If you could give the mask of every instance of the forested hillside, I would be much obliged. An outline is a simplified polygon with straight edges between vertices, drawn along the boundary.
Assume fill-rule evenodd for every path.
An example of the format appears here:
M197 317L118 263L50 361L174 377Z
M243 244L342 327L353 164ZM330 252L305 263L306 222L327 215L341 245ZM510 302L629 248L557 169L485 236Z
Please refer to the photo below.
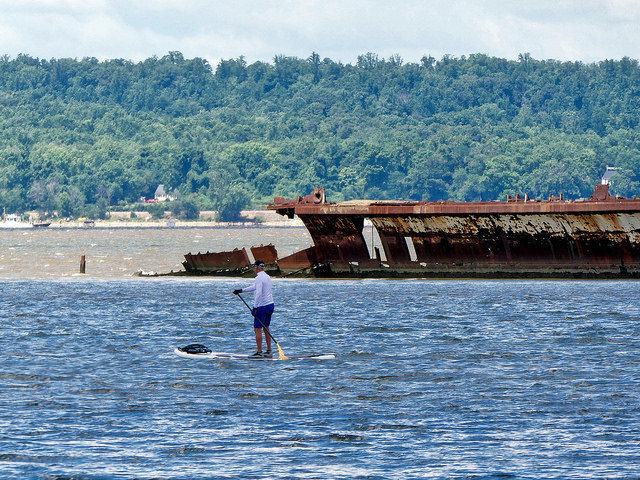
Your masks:
M640 193L640 69L636 60L604 61L593 64L535 60L523 54L516 62L480 55L457 58L424 57L420 63L404 63L398 55L384 60L373 54L360 55L356 64L344 64L312 54L307 60L277 55L272 63L246 63L243 58L225 60L215 67L200 58L186 59L178 52L140 62L60 59L43 60L26 56L0 58L0 205L13 212L32 208L78 215L152 195L158 183L197 199L202 207L223 209L265 203L275 196L293 197L309 193L315 186L326 187L330 201L357 198L492 200L524 192L535 198L561 193L574 198L589 196L608 164L622 168L611 190L629 197Z

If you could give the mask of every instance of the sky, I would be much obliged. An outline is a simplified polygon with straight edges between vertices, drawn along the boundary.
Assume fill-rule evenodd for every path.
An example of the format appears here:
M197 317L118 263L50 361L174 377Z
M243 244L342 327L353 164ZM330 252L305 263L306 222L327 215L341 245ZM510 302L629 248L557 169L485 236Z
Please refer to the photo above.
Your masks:
M589 62L625 57L640 58L640 0L337 0L208 0L0 0L0 55L16 56L22 53L41 58L72 58L95 57L101 60L119 58L140 61L155 55L161 57L171 51L181 51L186 58L202 57L215 66L220 60L244 56L247 62L272 61L275 54L308 58L312 52L345 63L354 63L359 55L371 52L385 59L397 53L406 62L419 62L423 56L430 55L438 59L445 55L459 56L480 53L515 60L520 53L529 53L533 58Z

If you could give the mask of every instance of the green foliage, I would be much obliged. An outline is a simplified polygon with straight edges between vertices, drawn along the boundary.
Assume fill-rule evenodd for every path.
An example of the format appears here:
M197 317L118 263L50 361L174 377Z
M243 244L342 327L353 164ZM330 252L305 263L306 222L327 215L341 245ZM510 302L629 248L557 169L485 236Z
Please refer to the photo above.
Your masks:
M181 219L198 219L200 211L196 199L190 197L186 197L174 201L170 203L172 215L173 215Z
M96 202L92 204L86 205L83 211L83 216L93 219L107 219L108 206L106 200L100 197Z
M362 54L354 65L343 64L313 53L306 59L276 55L272 63L258 62L248 65L243 57L221 61L214 70L203 58L185 59L179 51L137 63L123 60L99 61L95 58L42 60L25 55L0 57L0 205L11 211L36 209L45 214L101 216L112 205L152 197L159 183L197 205L217 208L222 219L237 219L241 208L267 203L275 196L295 197L309 193L315 186L326 187L330 200L361 198L492 200L519 193L541 198L562 193L569 197L587 197L608 164L622 168L612 182L613 193L629 196L640 194L640 68L637 61L627 58L588 64L534 59L524 53L515 61L480 55L436 59L425 55L419 64L405 63L397 54L386 60L372 53Z
M217 220L222 221L238 221L242 219L240 213L244 209L249 205L250 201L249 193L241 186L236 185L232 185L228 188L216 195L213 201L213 206L217 212Z
M161 219L165 217L165 213L167 206L164 202L158 202L156 203L151 203L146 206L146 210L150 213L153 219Z

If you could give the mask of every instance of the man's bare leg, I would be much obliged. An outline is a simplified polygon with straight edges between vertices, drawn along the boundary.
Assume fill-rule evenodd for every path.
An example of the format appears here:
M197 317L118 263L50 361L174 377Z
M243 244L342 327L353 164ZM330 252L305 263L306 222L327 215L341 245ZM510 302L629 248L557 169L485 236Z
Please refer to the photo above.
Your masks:
M270 335L265 332L265 336L267 348L268 351L271 351L271 340L272 340Z
M257 348L257 352L262 352L262 328L254 328L256 342ZM268 338L267 341L268 346L270 342Z

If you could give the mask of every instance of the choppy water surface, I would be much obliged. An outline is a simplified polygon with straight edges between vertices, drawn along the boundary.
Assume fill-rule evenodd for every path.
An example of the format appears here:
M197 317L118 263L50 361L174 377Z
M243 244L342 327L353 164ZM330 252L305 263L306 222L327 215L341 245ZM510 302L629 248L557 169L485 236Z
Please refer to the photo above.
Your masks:
M312 244L306 228L276 228L262 227L256 228L232 227L228 228L158 228L102 229L98 228L62 229L0 230L0 278L57 278L78 275L81 255L86 257L86 277L117 278L130 276L137 271L169 272L183 270L184 254L211 251L223 251L252 246L274 244L282 257Z
M338 358L328 361L198 361L181 359L172 353L173 346L199 342L221 351L253 352L252 327L245 307L229 292L247 280L118 277L106 270L104 276L5 279L0 285L0 478L149 478L172 479L237 478L365 479L446 478L637 478L640 471L640 308L637 282L483 281L343 281L275 280L277 304L272 331L286 353L336 352Z

